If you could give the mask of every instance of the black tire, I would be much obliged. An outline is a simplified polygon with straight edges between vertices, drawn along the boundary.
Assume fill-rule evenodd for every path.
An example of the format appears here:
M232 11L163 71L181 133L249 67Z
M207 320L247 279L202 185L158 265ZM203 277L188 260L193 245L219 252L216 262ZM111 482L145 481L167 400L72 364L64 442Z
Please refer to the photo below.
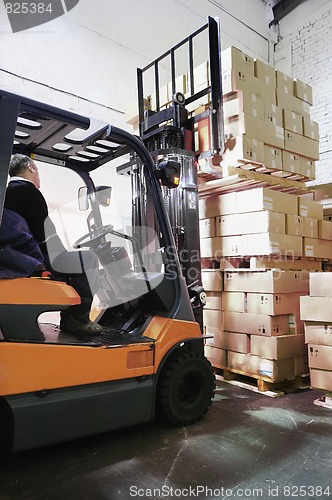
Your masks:
M158 380L157 391L157 413L169 422L178 426L189 425L201 419L206 413L211 405L214 396L215 380L212 368L210 362L203 356L197 353L188 351L176 351L171 356L163 368Z

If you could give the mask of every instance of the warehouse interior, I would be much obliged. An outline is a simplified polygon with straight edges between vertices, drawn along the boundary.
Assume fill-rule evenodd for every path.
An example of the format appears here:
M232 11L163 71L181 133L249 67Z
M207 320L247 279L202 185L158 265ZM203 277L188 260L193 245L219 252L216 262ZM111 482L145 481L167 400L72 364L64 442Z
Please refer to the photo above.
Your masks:
M48 22L34 20L30 26L17 25L7 3L0 3L0 163L6 164L6 141L15 152L27 154L37 162L49 213L66 248L72 248L86 232L87 218L76 199L83 181L112 190L109 205L99 202L104 226L120 248L123 236L131 242L135 224L153 221L155 231L142 251L162 255L168 231L162 220L166 216L179 256L179 261L188 289L175 314L167 304L178 292L175 286L158 295L147 280L148 292L164 312L150 322L136 314L133 324L146 329L146 344L136 345L142 356L124 367L143 389L136 393L130 385L121 393L122 381L90 364L104 358L85 358L84 350L116 351L111 344L76 340L59 334L59 310L42 298L38 326L42 340L27 333L10 336L11 321L1 318L0 413L8 400L15 418L9 421L7 408L1 415L6 424L0 434L0 500L152 498L264 499L275 497L327 498L331 497L332 431L332 134L329 117L332 112L331 0L152 0L113 2L59 0L57 15ZM215 395L198 417L176 425L146 417L143 407L159 401L158 395L147 396L159 359L157 325L160 315L164 326L175 320L176 348L187 342L176 323L192 321L189 342L193 360L200 355L195 343L198 338L215 375ZM121 165L121 148L124 142L140 157L140 146L130 140L139 137L151 156L166 209L161 213L146 195L148 185L130 186L127 174L143 175L127 151L128 163ZM85 414L90 395L73 391L72 399L87 401L58 410L56 388L64 391L78 385L107 387L104 372L110 375L118 406L102 398ZM73 363L69 357L54 361L62 382L57 387L48 372L47 360L33 367L34 357L43 342L53 347L81 349L83 354ZM90 118L91 138L72 139L73 157L60 150L68 136L67 123L86 124ZM12 141L7 133L1 133L1 120L11 122L11 108L4 108L7 98L18 102L23 111ZM104 296L96 301L91 318L104 326L114 317L106 312ZM8 309L6 293L0 289L1 314L16 314L17 298ZM122 425L95 424L98 431L85 430L97 419L106 423L109 410ZM50 398L49 410L26 410L35 396L40 400L33 408ZM50 147L56 119L65 128ZM2 446L11 432L14 436L14 454ZM42 132L32 133L35 117L41 117ZM80 156L87 164L83 175L76 164ZM13 368L16 342L21 366ZM150 270L164 269L156 257ZM127 304L141 296L134 289ZM56 426L59 419L64 438L58 436ZM140 268L146 280L146 259ZM54 118L54 107L64 113Z

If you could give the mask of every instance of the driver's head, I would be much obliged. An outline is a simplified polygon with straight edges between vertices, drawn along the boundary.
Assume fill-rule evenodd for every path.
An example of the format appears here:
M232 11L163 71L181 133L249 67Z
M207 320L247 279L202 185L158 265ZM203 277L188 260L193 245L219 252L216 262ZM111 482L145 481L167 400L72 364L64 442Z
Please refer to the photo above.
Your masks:
M32 159L25 155L20 154L16 154L12 156L9 167L9 175L12 179L12 177L21 177L30 181L34 184L37 189L41 188L40 187L40 180L38 168L35 163Z

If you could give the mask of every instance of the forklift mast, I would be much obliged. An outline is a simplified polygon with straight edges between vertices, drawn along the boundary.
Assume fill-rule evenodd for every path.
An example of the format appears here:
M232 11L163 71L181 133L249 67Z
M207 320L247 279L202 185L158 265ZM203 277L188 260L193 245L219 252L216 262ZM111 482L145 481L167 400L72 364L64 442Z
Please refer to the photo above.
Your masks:
M205 294L202 288L200 254L197 165L200 160L211 161L221 155L224 149L223 109L222 104L222 84L220 26L218 18L209 17L206 24L142 69L137 70L139 125L141 138L155 162L157 171L169 162L179 165L179 182L162 187L165 206L167 210L183 274L186 281L196 320L203 330L202 311L205 301ZM194 68L195 58L195 43L202 35L206 35L208 46L208 77L206 86L196 85ZM207 120L210 133L210 150L200 154L195 153L195 130L200 120ZM177 62L186 50L188 87L185 95L177 90ZM171 101L166 107L161 101L160 95L161 83L160 72L168 63L170 72ZM152 71L154 83L155 109L144 111L144 103L147 97L144 86L145 81ZM145 218L149 218L148 207L143 205L139 208L145 212L140 215ZM200 102L203 98L208 103L201 111Z

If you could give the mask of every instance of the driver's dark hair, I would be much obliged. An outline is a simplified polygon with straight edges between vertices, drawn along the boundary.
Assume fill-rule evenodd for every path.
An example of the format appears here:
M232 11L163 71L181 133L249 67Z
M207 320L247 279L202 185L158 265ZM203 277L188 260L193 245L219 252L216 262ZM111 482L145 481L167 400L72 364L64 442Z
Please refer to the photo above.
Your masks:
M9 166L9 176L12 177L18 175L26 170L29 166L34 165L33 161L28 156L20 154L14 154L11 158L11 160Z

